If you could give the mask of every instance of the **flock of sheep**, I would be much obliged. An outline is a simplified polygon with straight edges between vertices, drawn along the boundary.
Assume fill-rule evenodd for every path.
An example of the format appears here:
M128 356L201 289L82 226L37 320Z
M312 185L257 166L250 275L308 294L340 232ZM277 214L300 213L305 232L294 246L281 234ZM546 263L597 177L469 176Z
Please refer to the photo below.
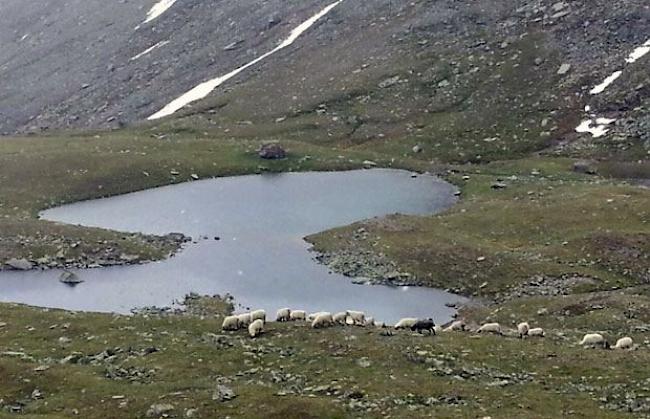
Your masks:
M319 312L308 314L303 310L292 310L288 308L282 308L276 312L276 322L303 321L310 322L312 328L322 328L340 325L350 325L366 327L389 328L385 323L376 321L371 317L367 317L363 312L350 310L333 314L326 312ZM263 309L237 315L232 315L225 318L222 325L222 331L235 331L247 328L250 336L254 338L263 333L266 320L266 313ZM452 322L444 328L435 324L432 319L403 318L392 327L396 330L407 329L419 332L426 331L433 335L440 332L465 331L470 331L463 320L457 320ZM543 338L546 334L541 327L531 328L527 322L517 324L517 332L520 338L531 337ZM579 345L584 346L601 346L607 349L611 347L608 342L600 333L585 334ZM502 327L498 322L482 324L475 332L503 335ZM613 349L631 349L635 346L631 337L622 337L616 343Z

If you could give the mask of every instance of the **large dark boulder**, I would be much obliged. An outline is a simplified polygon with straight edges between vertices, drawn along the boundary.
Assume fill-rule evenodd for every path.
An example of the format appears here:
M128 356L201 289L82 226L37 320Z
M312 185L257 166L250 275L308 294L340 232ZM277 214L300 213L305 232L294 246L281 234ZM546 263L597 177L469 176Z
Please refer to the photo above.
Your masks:
M262 146L259 151L259 156L263 159L267 159L271 160L278 159L282 159L286 158L286 152L279 144L275 143L270 143Z

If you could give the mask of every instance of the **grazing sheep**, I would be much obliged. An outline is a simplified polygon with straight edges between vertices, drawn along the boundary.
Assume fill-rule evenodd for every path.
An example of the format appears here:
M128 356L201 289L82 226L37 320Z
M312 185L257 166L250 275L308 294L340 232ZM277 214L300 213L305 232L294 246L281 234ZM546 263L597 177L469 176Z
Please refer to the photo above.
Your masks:
M252 312L251 313L251 322L252 322L259 319L260 320L265 323L266 321L266 314L265 310L256 310Z
M255 338L263 332L264 325L264 321L261 319L255 319L248 327L249 334L251 338Z
M346 325L347 313L345 312L340 312L338 313L337 313L332 316L334 324L335 323L341 325Z
M277 311L276 316L276 321L279 322L285 322L290 320L291 318L291 310L288 308L282 308Z
M502 333L501 327L499 323L486 323L481 326L476 332L477 333L493 333L501 335Z
M252 323L251 313L244 313L238 315L239 324L239 328L246 327Z
M526 322L522 322L517 325L517 329L519 334L519 337L522 338L527 335L528 335L530 328L529 324Z
M295 310L290 313L290 319L291 321L295 321L302 320L302 321L306 320L306 312L303 310Z
M462 320L458 320L453 322L450 325L444 329L445 332L458 331L463 331L466 329L466 325L464 321Z
M334 321L332 316L330 313L324 312L322 313L317 315L314 319L311 325L312 328L322 328L334 325Z
M536 328L532 328L528 330L527 336L530 337L543 337L545 336L545 332L542 328L538 327Z
M584 335L583 339L581 340L580 345L589 346L601 346L604 348L609 348L609 344L605 338L601 334L597 333L588 334Z
M222 324L222 330L227 331L235 331L239 329L239 320L238 316L226 316Z
M415 324L411 326L411 331L416 331L419 333L423 333L421 332L425 330L432 334L436 335L435 334L435 324L431 318L423 320L418 320Z
M347 310L347 316L351 318L353 322L354 325L362 326L365 325L365 314L364 312Z
M410 328L417 323L418 319L416 318L403 318L395 324L394 328L397 329L403 329Z
M311 313L306 317L307 321L311 322L317 317L322 314L324 314L328 312L321 311L319 312Z
M633 342L632 338L628 337L624 337L617 340L616 345L612 348L617 349L631 349L633 346Z

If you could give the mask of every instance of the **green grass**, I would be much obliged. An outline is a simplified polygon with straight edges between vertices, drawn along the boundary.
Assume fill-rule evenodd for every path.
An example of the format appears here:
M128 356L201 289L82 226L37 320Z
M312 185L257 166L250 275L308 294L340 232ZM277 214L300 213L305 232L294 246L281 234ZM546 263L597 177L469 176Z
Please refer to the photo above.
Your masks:
M368 249L383 253L403 270L414 275L420 284L452 289L469 295L496 296L507 292L514 286L538 276L584 275L596 279L596 288L608 289L614 286L628 286L648 283L650 270L650 213L648 206L650 191L639 188L578 175L568 172L569 162L562 160L532 159L527 161L501 162L477 168L461 168L461 172L450 175L450 179L462 188L464 199L452 209L440 215L424 217L391 216L385 219L363 222L308 237L319 251ZM369 239L359 241L353 233L361 226L367 230ZM495 190L490 187L498 180L505 182L507 189Z
M502 337L474 337L468 333L445 334L434 338L401 332L391 337L380 336L377 329L341 328L314 331L303 324L268 324L264 336L253 341L242 332L217 337L222 313L199 318L191 315L157 317L78 314L8 305L1 305L0 320L8 324L0 329L0 353L11 351L27 354L24 360L0 354L0 399L5 407L22 402L26 417L71 417L75 411L83 418L142 418L153 403L172 403L175 417L182 417L186 409L198 409L201 418L227 416L244 418L283 417L297 418L390 417L403 418L431 416L442 417L559 417L573 411L580 417L634 417L622 411L601 408L600 397L611 396L614 383L641 397L650 366L647 348L632 352L607 352L577 348L573 333L567 341L552 334L541 341ZM60 360L73 353L92 355L112 348L117 355L107 360L76 364L60 364ZM212 401L217 382L226 383L239 397L227 402ZM144 378L132 380L110 378L107 372L119 369L146 371ZM30 395L38 388L44 398L33 400ZM580 386L594 386L592 394L579 390ZM494 384L509 377L511 382L504 387ZM145 355L148 347L156 347L158 351ZM60 337L70 338L70 343L60 343ZM429 397L439 400L427 406Z

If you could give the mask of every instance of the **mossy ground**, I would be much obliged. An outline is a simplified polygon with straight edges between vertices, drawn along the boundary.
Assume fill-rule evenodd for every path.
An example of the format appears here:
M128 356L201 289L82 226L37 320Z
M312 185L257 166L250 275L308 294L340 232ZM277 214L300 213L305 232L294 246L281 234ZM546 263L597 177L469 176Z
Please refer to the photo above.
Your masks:
M578 329L559 334L554 316L540 317L536 324L547 326L547 338L521 340L515 337L475 336L468 333L447 333L434 337L404 332L382 337L379 330L354 327L313 330L301 323L268 323L265 335L253 341L242 332L220 333L219 328L225 306L201 316L179 315L158 317L79 314L7 305L1 305L0 318L6 325L0 328L0 397L5 410L0 416L13 417L7 409L20 407L25 417L62 417L107 418L144 417L152 404L173 404L169 417L183 417L187 409L197 409L199 417L240 417L244 418L431 417L635 417L626 409L647 397L649 355L647 341L637 351L625 352L577 348ZM234 400L221 402L212 398L219 382L238 394ZM70 354L86 355L79 363L60 363ZM95 361L92 357L107 350L115 355ZM579 330L592 320L584 317L584 323L573 323ZM505 325L509 319L505 308L501 315ZM529 314L516 308L517 316Z

